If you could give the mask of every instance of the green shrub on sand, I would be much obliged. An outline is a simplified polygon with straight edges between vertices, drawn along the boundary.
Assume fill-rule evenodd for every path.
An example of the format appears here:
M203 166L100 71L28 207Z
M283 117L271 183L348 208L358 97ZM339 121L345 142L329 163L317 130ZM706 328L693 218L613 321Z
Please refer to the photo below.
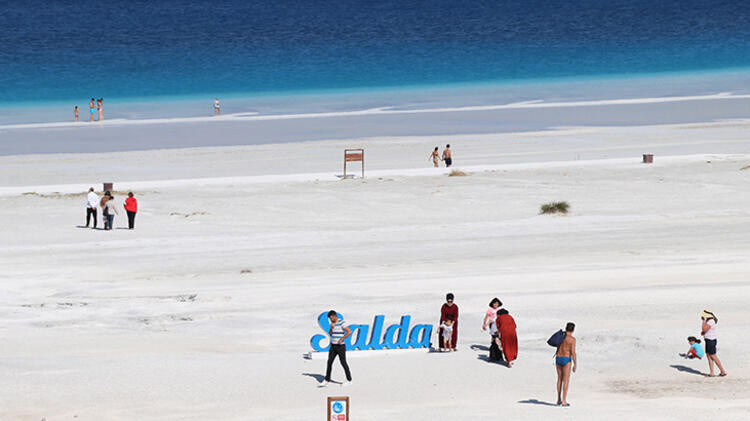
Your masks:
M560 202L552 202L542 205L540 209L540 214L554 214L558 213L563 214L567 214L569 209L569 204L564 201Z

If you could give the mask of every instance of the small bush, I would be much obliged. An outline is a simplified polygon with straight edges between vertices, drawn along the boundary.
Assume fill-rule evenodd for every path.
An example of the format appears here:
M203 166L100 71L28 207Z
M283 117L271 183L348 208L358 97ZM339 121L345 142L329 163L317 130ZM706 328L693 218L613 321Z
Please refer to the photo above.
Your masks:
M563 201L561 202L552 202L542 205L540 209L540 214L554 214L556 213L567 214L569 209L569 204Z
M454 169L447 175L450 176L468 176L469 174L465 172L458 170Z
M243 269L239 272L242 274L248 274L253 273L252 269Z

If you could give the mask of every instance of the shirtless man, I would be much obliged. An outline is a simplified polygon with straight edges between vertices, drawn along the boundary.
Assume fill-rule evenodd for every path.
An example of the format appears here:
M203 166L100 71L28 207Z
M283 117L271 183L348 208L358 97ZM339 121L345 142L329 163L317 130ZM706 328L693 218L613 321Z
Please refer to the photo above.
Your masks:
M557 375L557 404L565 407L570 406L567 400L567 395L571 373L571 360L572 362L572 372L575 372L577 367L577 360L575 348L576 344L576 340L572 335L576 325L570 321L566 326L566 336L562 344L558 347L555 360Z
M452 163L452 159L451 155L450 144L447 144L444 150L443 151L442 158L446 165L446 167L451 167Z
M438 168L439 166L439 162L440 158L438 150L438 149L437 145L431 154L429 160L430 158L433 162L435 168Z

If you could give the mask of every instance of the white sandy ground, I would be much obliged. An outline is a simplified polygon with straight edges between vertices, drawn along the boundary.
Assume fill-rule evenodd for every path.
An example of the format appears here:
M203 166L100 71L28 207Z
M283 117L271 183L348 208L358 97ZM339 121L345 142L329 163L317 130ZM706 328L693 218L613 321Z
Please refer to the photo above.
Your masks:
M323 420L326 396L350 395L352 420L600 419L746 419L750 413L750 367L746 356L750 311L750 170L740 170L750 164L749 120L671 126L576 128L522 134L368 139L255 146L98 154L1 156L0 160L0 420ZM415 351L361 356L348 352L355 384L321 389L316 386L325 369L324 361L303 359L319 313L335 307L351 323L370 323L376 314L386 314L388 324L409 313L415 323L436 323L445 292L453 291L461 311L458 353L444 354ZM140 205L136 231L83 229L85 188L114 180L116 191L135 189ZM489 336L479 330L486 305L498 295L518 322L520 357L512 369L483 361ZM579 371L573 375L569 409L555 407L553 351L544 340L570 319L578 324ZM706 362L679 359L687 347L686 336L699 334L699 311L710 306L719 316L719 354L730 376L708 380ZM339 181L343 146L367 148L368 178ZM450 178L426 162L432 146L452 143L458 167L471 175ZM572 204L569 216L538 216L539 204L562 199ZM640 153L656 153L654 165L640 164ZM337 362L333 379L344 379Z

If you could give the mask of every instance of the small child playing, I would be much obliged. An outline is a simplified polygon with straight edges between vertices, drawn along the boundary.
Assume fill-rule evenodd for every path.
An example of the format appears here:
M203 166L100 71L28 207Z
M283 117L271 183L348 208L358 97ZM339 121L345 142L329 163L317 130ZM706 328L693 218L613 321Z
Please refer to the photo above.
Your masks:
M701 340L693 336L687 337L690 347L684 357L691 359L696 358L700 359L706 354L703 348L700 344Z
M453 347L452 346L453 319L449 318L444 321L440 326L439 329L442 329L443 344L445 348L439 348L442 353L444 350L451 351Z

